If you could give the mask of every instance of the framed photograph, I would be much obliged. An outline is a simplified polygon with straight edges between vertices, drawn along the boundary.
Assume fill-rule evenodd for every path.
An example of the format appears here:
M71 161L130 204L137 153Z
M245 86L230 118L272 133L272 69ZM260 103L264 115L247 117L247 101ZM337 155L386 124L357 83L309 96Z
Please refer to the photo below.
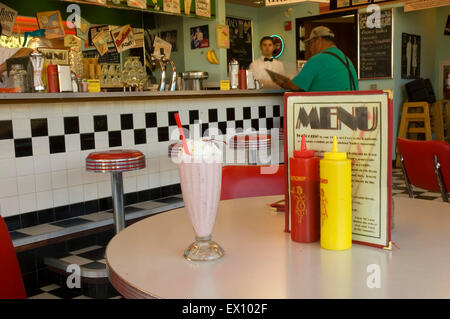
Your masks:
M169 43L172 45L172 52L176 52L178 51L177 44L177 30L173 30L171 31L162 31L160 34L160 38Z
M207 48L210 46L209 39L209 26L207 25L202 25L204 26L200 26L194 27L190 29L191 43L191 49L194 49Z
M67 50L62 49L44 48L38 48L38 51L42 53L44 56L47 63L49 64L50 62L55 65L65 65L69 64L69 51Z
M338 140L340 152L346 152L348 157L352 162L352 238L354 243L383 248L391 247L392 186L393 116L393 108L392 91L366 91L364 92L326 92L304 93L285 93L284 109L285 119L284 152L287 174L286 186L285 203L286 208L285 221L285 231L289 232L291 228L291 192L295 195L295 190L291 188L291 178L289 160L293 155L294 150L299 150L301 146L301 135L305 135L308 148L315 151L315 156L323 158L325 152L330 152L334 135ZM325 193L323 201L327 210L326 197Z
M60 12L61 11L48 11L46 12L38 12L37 15L38 24L40 29L46 29L46 38L51 39L63 38L65 34Z
M227 51L227 64L234 58L239 61L239 65L245 68L249 67L253 60L253 24L252 20L248 19L244 19L236 17L226 17L226 23L229 27L230 47Z
M417 35L413 35L405 33L403 33L402 36L402 79L416 79L420 78L421 56L421 36Z

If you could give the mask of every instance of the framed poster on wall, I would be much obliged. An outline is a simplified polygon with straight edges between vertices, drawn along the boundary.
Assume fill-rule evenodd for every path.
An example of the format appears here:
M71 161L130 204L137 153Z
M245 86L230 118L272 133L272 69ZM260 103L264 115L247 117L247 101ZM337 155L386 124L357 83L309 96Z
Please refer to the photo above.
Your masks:
M421 56L421 36L404 33L402 35L402 79L416 79L420 78Z
M234 58L238 60L241 67L247 69L253 60L253 29L252 20L232 17L226 17L226 23L229 27L230 41L230 47L227 51L227 62Z
M352 238L354 243L383 248L391 246L392 156L392 138L393 106L392 92L386 91L357 91L359 92L297 93L286 93L284 110L285 144L286 181L287 183L285 199L286 207L286 219L285 230L289 232L291 223L290 219L291 215L289 207L291 194L289 158L293 156L293 151L301 148L301 135L305 134L308 149L314 150L317 157L322 158L325 152L329 152L332 147L333 136L338 136L339 150L348 153L348 157L352 162Z

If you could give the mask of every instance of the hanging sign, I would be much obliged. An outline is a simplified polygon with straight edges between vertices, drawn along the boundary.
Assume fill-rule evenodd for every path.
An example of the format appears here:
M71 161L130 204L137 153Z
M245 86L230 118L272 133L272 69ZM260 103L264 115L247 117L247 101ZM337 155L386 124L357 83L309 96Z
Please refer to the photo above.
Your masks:
M325 152L329 152L332 148L333 136L337 136L340 152L347 152L348 157L352 162L352 236L353 242L382 248L389 247L391 242L392 160L392 125L393 121L392 104L392 92L384 91L368 91L364 92L308 93L285 93L285 161L288 172L287 176L290 176L289 158L293 156L293 151L301 149L301 135L305 134L308 149L314 150L317 157L322 158ZM290 231L290 179L288 178L285 198L286 208L286 231Z
M111 33L113 40L118 52L121 53L132 48L136 45L134 38L133 31L130 25L125 25L127 26L120 27L115 29L111 31Z
M163 11L171 13L179 14L181 13L180 4L180 0L163 0Z
M0 19L2 30L1 36L2 35L11 36L13 31L14 26L17 16L18 12L5 5L2 3L0 3Z
M195 3L196 15L199 16L210 18L211 16L211 7L210 0L196 0Z

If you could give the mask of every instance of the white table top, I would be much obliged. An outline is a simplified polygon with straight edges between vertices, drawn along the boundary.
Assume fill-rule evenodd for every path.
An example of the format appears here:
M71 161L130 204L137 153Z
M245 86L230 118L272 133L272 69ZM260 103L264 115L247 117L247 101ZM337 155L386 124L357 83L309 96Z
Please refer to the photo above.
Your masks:
M213 238L224 248L226 256L220 260L206 263L186 261L183 257L184 249L194 240L194 233L184 208L148 218L128 227L112 239L107 248L106 255L111 281L118 291L127 298L144 298L149 297L190 299L205 298L406 298L450 298L450 204L446 203L405 198L395 198L395 227L392 240L400 247L389 251L355 244L349 251L338 252L321 249L319 243L303 244L292 242L289 234L284 233L284 213L273 213L267 205L280 199L280 196L272 196L224 201L220 203ZM367 267L372 264L380 265L381 272L381 287L369 289L367 285Z

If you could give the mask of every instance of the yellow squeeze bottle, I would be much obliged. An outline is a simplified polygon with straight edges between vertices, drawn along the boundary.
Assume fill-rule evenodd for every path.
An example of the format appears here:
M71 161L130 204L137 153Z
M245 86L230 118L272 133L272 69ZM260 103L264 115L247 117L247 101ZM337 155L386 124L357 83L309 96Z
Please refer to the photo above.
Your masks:
M334 135L332 151L324 154L324 159L320 161L320 203L321 237L321 247L330 250L345 250L351 248L352 242L352 206L351 183L351 161L347 157L347 153L338 151L337 139Z

